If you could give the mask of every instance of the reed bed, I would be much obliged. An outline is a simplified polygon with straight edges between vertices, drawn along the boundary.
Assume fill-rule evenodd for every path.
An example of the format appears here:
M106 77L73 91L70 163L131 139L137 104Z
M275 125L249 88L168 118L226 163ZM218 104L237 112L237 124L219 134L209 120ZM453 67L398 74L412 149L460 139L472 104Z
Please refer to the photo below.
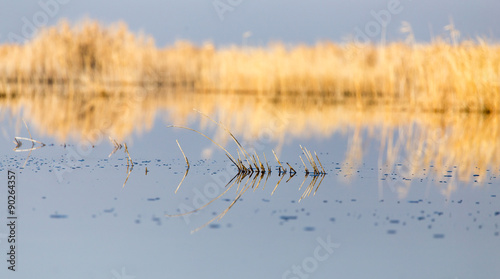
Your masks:
M288 46L278 43L263 47L231 47L215 48L210 42L198 47L186 41L162 48L156 47L152 38L142 34L132 34L123 23L105 26L95 21L87 20L73 26L64 20L57 25L44 29L31 41L23 45L8 44L0 46L0 95L6 95L13 88L21 88L27 84L38 84L61 85L100 92L105 95L111 93L107 88L135 85L190 89L200 92L243 92L257 96L294 98L318 96L330 98L336 102L355 101L358 108L374 104L389 105L398 104L390 108L432 111L470 111L487 112L500 111L500 45L488 42L483 39L458 41L445 38L436 38L432 43L396 42L384 45L320 42L311 46L304 45Z

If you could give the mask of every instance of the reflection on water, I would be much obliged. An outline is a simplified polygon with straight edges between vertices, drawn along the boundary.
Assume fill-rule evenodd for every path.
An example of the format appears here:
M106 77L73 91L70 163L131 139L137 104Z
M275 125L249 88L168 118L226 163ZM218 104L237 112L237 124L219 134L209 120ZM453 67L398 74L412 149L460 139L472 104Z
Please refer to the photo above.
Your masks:
M290 139L326 138L338 133L349 137L349 146L344 160L352 165L362 164L367 139L377 139L380 143L379 163L381 180L395 172L406 178L397 188L402 198L406 195L411 179L427 176L450 177L455 180L485 182L487 175L500 172L500 126L498 114L450 113L426 113L391 107L370 106L361 108L349 103L339 103L326 98L299 96L267 97L241 94L214 94L166 91L159 92L130 87L112 91L107 90L87 92L79 92L73 89L65 90L36 88L26 89L21 93L11 90L0 101L1 107L6 108L18 119L24 119L40 133L56 138L60 142L76 140L93 144L100 139L111 137L123 142L133 133L140 133L150 130L157 114L166 115L165 124L186 125L200 117L193 108L212 116L226 125L238 138L247 143L263 140L272 140L276 142L278 151ZM225 131L220 128L214 139L223 145L229 140ZM200 118L200 127L193 127L201 130L214 125L208 119ZM455 184L451 183L446 191L451 192Z
M271 173L272 172L253 172L249 173L243 172L239 172L224 186L225 190L219 195L199 207L192 210L183 212L179 214L167 214L166 217L180 217L195 213L203 209L211 204L215 201L225 196L227 192L236 186L236 197L233 199L226 199L231 202L223 211L201 226L191 232L195 232L209 225L212 226L212 222L221 220L226 214L235 204L239 200L240 200L245 192L250 189L255 192L260 187L264 190ZM304 198L310 196L312 192L315 195L323 180L326 174L314 174L312 180L311 180L298 201L299 202ZM279 173L280 178L274 187L273 191L270 193L273 195L281 182L286 175L285 173ZM309 176L307 172L298 190L300 190ZM297 174L295 173L290 173L286 182L287 183ZM176 193L189 170L187 169L181 182L175 191Z
M242 169L238 167L238 173L231 179L227 183L224 187L225 190L219 195L202 205L189 211L174 215L168 214L165 216L172 217L179 217L189 215L205 208L215 201L225 196L227 192L236 186L236 197L232 200L227 208L216 216L203 225L194 230L193 232L200 230L213 222L217 220L221 220L224 216L235 204L249 188L255 191L260 187L265 190L267 182L272 172L270 167L266 170L262 165L262 169L257 168L253 169L250 165L249 169ZM315 195L327 173L323 170L323 172L316 171L312 174L312 178L298 201L299 202L304 198L310 196L311 194ZM298 174L289 164L290 168L287 175L286 169L282 171L281 163L278 172L279 179L276 183L271 193L273 195L283 179L286 175L287 179L285 183L287 183ZM190 166L186 158L188 166L180 182L175 191L176 195L189 171ZM298 191L301 190L309 176L309 173L306 168L306 172Z

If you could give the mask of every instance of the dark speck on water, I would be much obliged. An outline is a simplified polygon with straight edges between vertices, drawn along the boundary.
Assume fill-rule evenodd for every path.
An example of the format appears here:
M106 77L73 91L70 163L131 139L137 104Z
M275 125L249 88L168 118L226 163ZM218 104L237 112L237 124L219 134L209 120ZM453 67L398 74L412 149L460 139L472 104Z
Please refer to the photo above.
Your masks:
M159 217L153 216L152 219L152 221L157 223L157 225L161 225L161 219Z
M409 203L413 203L417 204L423 200L411 200L407 202Z
M57 219L64 219L68 217L67 215L55 213L56 214L52 214L51 213L50 218Z
M433 238L438 239L443 239L444 238L444 234L435 234L434 233Z
M295 216L288 216L282 215L284 216L280 216L280 219L285 220L283 221L295 220L299 217Z
M209 228L214 229L219 229L220 228L220 224L211 224L210 223Z
M304 231L315 231L315 227L307 226L308 227L304 227Z
M396 234L396 230L389 230L388 229L387 234Z
M147 201L156 201L161 199L158 197L154 198L148 198Z
M106 213L112 213L114 210L114 208L109 208L111 209L104 209L103 212Z
M393 224L399 224L399 220L390 220L390 223Z

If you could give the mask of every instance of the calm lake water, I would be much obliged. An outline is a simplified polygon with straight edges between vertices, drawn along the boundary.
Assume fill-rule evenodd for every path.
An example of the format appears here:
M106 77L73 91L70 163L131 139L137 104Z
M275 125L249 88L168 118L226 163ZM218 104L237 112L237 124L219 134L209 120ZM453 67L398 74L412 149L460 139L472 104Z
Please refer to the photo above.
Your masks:
M351 109L347 106L324 102L297 102L238 96L178 94L152 97L144 95L124 101L118 97L70 102L55 96L19 98L2 102L0 170L2 179L0 219L7 224L7 171L11 170L17 173L16 190L16 273L8 270L8 226L0 226L1 278L427 278L496 278L500 272L497 262L500 257L500 181L499 120L497 115L450 115L403 112L394 113L369 109ZM262 161L264 153L273 171L268 175L236 176L237 170L219 147L192 131L166 127L175 124L198 129L220 143L235 156L237 148L227 133L191 108L196 108L228 126L249 152L255 150ZM305 159L299 144L316 153L327 173L318 177L305 175L300 156ZM47 145L31 152L14 152L14 136L31 138L22 120L28 125L31 137ZM283 163L288 162L298 174L279 176L273 149ZM111 155L114 147L109 137L126 145L134 164L131 172L124 146ZM190 169L179 189L175 192L186 171L186 164L175 140L178 139L190 163ZM164 216L186 212L204 205L222 195L194 214L179 217ZM20 149L31 147L31 141L22 140ZM205 224L228 209L222 219Z

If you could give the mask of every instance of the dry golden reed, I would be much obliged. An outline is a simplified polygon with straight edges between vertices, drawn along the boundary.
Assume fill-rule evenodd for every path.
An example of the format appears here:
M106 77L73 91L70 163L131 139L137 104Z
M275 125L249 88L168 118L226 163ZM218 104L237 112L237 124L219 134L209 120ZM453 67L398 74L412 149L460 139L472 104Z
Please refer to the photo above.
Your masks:
M291 98L317 96L327 97L333 102L355 101L358 108L373 104L391 106L400 110L453 111L474 111L487 112L500 111L500 46L481 39L448 42L444 39L436 39L431 43L422 44L397 42L384 45L321 42L312 46L300 45L289 47L279 43L263 47L229 47L217 49L210 43L198 47L186 42L180 42L164 48L157 48L150 37L131 33L124 24L120 23L106 27L95 21L88 20L73 26L64 20L56 26L44 29L31 41L23 45L0 45L0 94L4 95L14 86L19 89L26 84L42 84L72 86L106 93L119 86L136 85L190 89L202 92L243 92L259 96L274 97L285 96Z

